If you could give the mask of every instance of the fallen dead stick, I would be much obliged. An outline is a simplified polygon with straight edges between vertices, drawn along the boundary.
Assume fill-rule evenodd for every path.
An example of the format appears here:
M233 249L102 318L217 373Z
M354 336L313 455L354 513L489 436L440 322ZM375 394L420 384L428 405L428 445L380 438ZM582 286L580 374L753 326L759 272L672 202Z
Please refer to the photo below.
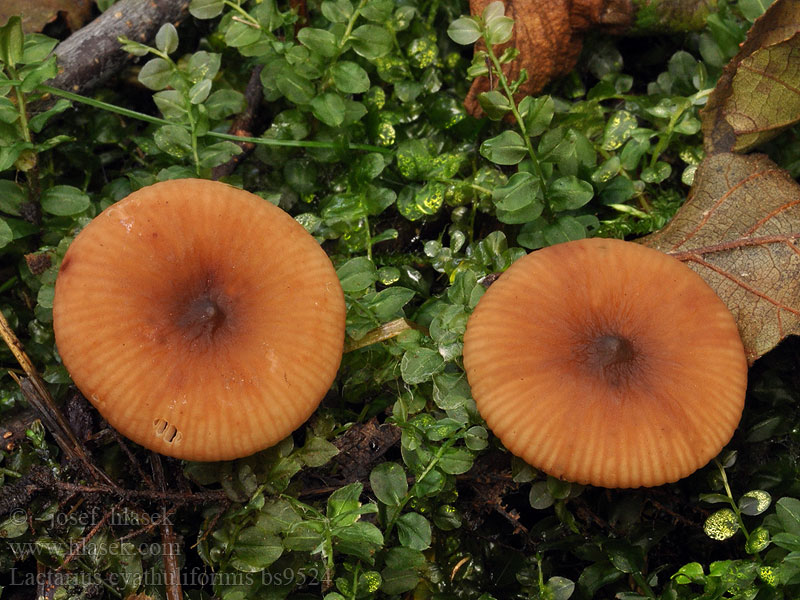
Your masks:
M0 311L0 336L9 348L27 377L20 377L15 372L10 372L11 377L18 383L25 398L47 427L66 457L80 462L95 479L101 480L112 487L117 487L114 481L105 473L94 465L51 396L45 384L4 315Z
M183 596L180 578L180 567L178 563L179 552L174 552L179 546L171 522L166 516L168 511L166 502L161 502L160 508L162 515L160 526L160 531L162 538L162 558L165 574L165 588L167 600L182 600ZM154 483L162 493L166 493L166 482L160 455L151 451L150 456Z
M368 332L362 337L357 340L350 341L345 344L344 353L349 352L377 343L393 338L408 330L414 329L428 333L424 328L409 320L404 318L400 318L383 324L376 328Z
M187 16L189 0L160 0L156 2L141 0L121 0L89 24L72 34L54 49L58 58L59 74L47 82L51 86L77 93L85 93L97 87L120 70L132 56L121 48L118 38L123 36L141 43L149 43L162 25L168 22L176 24Z
M222 501L229 501L227 494L222 490L186 493L151 490L138 490L102 485L91 486L55 481L54 486L67 492L80 493L95 493L112 495L131 500L135 499L167 502L173 504L179 504L208 503Z

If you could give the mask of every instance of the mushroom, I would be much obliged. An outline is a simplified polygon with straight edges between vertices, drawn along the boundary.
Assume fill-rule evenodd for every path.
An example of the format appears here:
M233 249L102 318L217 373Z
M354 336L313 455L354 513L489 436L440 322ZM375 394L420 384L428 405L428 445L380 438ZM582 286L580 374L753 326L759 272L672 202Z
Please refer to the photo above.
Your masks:
M141 445L166 455L198 461L226 460L248 455L281 441L310 416L330 387L340 364L344 341L345 307L342 289L329 258L312 236L288 214L258 196L221 183L194 179L161 182L141 189L103 211L78 234L63 259L56 283L53 317L58 352L77 386L114 428Z
M579 483L618 488L661 485L685 477L711 460L730 439L740 419L746 390L747 363L736 323L725 305L697 273L670 256L635 243L609 239L590 239L560 244L534 252L516 262L486 291L467 323L463 350L464 364L478 409L491 429L511 452L550 475Z

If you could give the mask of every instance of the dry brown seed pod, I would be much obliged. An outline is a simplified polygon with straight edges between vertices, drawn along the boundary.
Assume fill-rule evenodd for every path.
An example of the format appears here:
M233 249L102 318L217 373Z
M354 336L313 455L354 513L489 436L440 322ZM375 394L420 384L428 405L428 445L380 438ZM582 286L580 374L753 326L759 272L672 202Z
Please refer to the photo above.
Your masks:
M489 426L509 450L550 475L579 483L622 488L659 485L685 477L711 460L729 441L742 415L748 368L736 323L725 305L699 275L680 262L660 252L634 243L607 239L590 239L560 244L534 252L514 263L485 293L468 322L464 343L464 364L477 406Z
M345 313L344 296L332 263L316 241L286 212L255 195L218 182L186 179L163 182L141 189L105 210L77 236L63 259L56 284L53 314L58 350L75 383L112 426L141 445L169 456L211 462L245 456L279 442L308 418L328 390L336 374L343 350Z

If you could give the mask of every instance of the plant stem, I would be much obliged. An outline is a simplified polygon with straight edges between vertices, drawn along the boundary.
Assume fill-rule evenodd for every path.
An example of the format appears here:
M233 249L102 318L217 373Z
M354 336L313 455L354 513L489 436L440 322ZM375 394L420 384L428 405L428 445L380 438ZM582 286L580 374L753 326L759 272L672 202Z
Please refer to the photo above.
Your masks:
M157 125L181 125L162 118L131 110L98 100L42 84L38 88L44 92L114 113ZM307 148L317 148L336 149L337 145L331 142L292 140L281 140L266 138L260 138L240 136L220 132L208 131L205 135L219 139L242 142L248 142L262 145ZM347 149L388 154L394 154L391 149L364 144L350 144Z
M0 287L0 292L4 292L13 287L19 280L16 275L11 277L3 283Z
M24 94L19 86L15 86L15 90L21 130L22 130L23 139L27 142L32 142L27 116L27 112L25 98ZM12 68L8 66L9 73L13 79L17 79L17 72Z
M432 180L440 183L449 184L462 184L466 183L467 186L474 190L483 194L490 195L492 194L492 190L481 186L477 184L463 181L446 178L433 178Z
M744 523L738 506L733 497L724 466L720 462L715 460L717 466L720 472L725 491L732 509L736 517L740 527L746 539L746 542L749 541L749 533Z
M224 4L228 6L237 12L241 15L241 22L245 22L248 24L261 29L261 27L257 20L253 17L236 3L232 2L228 0L224 0Z
M80 95L72 92L49 86L45 84L40 84L39 89L44 92L60 97L114 113L133 118L153 124L162 125L166 125L175 124L167 120L136 111L114 105L98 100Z
M354 10L352 14L346 27L345 31L339 44L339 53L340 53L345 44L349 39L356 21L361 11L367 3L367 0L360 0L359 4Z
M320 92L326 91L332 82L331 70L336 63L343 52L353 30L355 23L359 16L361 11L366 4L366 0L361 0L358 5L353 11L349 19L344 32L337 44L335 56L331 57L327 67L325 75L322 79L323 82L320 88Z
M358 563L355 568L353 572L353 578L351 592L350 600L356 600L356 595L358 587L358 579L360 563Z
M189 126L191 137L191 141L192 155L195 166L195 172L199 177L200 173L200 162L199 160L197 140L198 139L197 132L197 126L192 111L192 106L190 103L187 107L187 114L189 121Z
M646 581L644 577L641 573L637 572L630 573L634 580L641 590L646 594L648 598L655 600L656 598L655 594L652 589Z
M483 37L487 47L487 52L495 70L499 81L511 106L511 110L521 132L533 167L534 173L539 180L541 187L543 191L547 189L545 177L538 159L534 150L523 119L518 110L514 97L500 63L488 39L487 33L484 30Z
M538 578L538 582L539 592L541 597L546 597L546 591L544 583L544 577L542 567L542 557L541 553L536 553L535 558L537 568Z
M366 233L366 243L365 241L367 257L371 262L373 258L372 245L372 238L370 228L369 218L365 216L362 220Z
M416 496L416 491L419 485L441 459L445 451L449 449L460 437L464 430L459 430L446 442L442 444L427 466L416 479L414 484L397 507L393 517L387 525L384 539L388 539L397 520L406 504L410 501L412 497Z

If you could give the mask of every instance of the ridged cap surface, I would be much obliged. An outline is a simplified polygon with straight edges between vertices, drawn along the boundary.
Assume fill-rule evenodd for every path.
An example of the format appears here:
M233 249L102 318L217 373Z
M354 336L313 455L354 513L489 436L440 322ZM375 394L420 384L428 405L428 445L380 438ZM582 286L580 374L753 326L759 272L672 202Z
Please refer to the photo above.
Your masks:
M508 450L551 475L578 483L619 488L659 485L685 477L711 460L730 439L741 417L746 389L747 364L737 325L725 305L699 275L677 260L655 250L634 243L608 239L587 239L544 248L518 260L487 290L468 321L463 352L465 369L480 413Z
M335 379L343 350L345 314L344 296L332 264L317 242L286 212L255 195L218 182L186 179L163 182L141 189L105 210L78 235L65 255L57 280L53 313L57 348L76 385L115 429L145 447L164 454L192 460L213 461L246 456L278 442L309 418Z

